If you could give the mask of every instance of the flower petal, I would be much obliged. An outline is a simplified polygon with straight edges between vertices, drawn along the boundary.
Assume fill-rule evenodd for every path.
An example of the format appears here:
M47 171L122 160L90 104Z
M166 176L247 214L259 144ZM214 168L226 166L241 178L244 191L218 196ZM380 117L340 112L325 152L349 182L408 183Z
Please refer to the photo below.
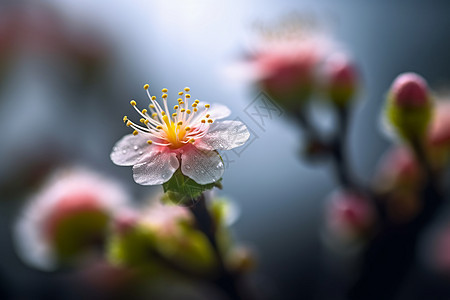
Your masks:
M215 103L210 105L210 107L207 112L209 114L211 119L215 120L222 119L227 117L231 114L231 110L226 106L222 104ZM204 114L198 114L198 115L194 117L191 123L196 123L200 122L201 119L204 118ZM201 102L197 105L200 107L205 107L203 106L208 103L205 102Z
M133 166L133 177L136 183L143 185L155 185L162 184L166 182L172 177L173 173L177 170L179 166L179 162L177 158L175 153L167 151L161 150L157 150L147 153L140 161L140 163Z
M216 151L207 151L198 149L194 146L187 146L181 157L181 170L183 174L189 177L199 184L203 185L215 182L221 178L223 174L224 170L224 165L220 156Z
M110 157L114 164L121 166L129 166L133 165L137 163L141 160L143 153L147 153L151 151L150 149L155 146L147 144L148 138L142 135L135 135L130 134L126 135L116 143L110 155Z
M250 136L250 134L246 126L242 122L238 121L226 120L227 121L216 122L211 125L206 135L199 140L195 142L195 146L200 149L209 150L229 150L242 145L247 141Z

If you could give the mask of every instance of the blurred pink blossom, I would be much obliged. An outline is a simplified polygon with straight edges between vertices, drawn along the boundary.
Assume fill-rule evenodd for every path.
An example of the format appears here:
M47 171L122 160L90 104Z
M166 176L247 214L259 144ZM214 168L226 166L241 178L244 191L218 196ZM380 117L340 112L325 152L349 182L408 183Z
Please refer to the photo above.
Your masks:
M36 267L44 269L52 269L56 267L58 260L58 255L55 244L59 229L66 225L66 221L73 217L86 213L93 212L109 219L128 204L128 196L118 183L86 169L77 167L57 171L36 194L32 195L23 211L20 215L15 228L15 238L19 255L28 263ZM73 236L65 238L82 238ZM88 226L86 223L81 226ZM99 229L95 227L94 231Z

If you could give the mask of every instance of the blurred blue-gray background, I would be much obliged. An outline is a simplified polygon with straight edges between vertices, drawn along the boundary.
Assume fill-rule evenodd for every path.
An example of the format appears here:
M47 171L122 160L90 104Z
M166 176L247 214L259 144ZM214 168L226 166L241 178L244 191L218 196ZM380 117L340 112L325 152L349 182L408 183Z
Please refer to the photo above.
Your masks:
M415 71L426 77L432 87L445 88L450 83L450 2L446 1L183 1L89 1L85 0L45 1L4 1L0 2L0 180L1 190L0 215L0 273L3 290L14 298L34 299L33 295L56 293L62 298L66 296L56 277L29 269L17 260L11 240L11 228L27 193L46 170L62 163L87 165L122 181L139 200L161 188L139 186L133 182L131 169L114 166L109 158L110 149L118 139L129 131L122 123L123 115L133 115L129 100L146 103L147 99L142 86L147 82L155 94L164 87L169 89L169 98L175 100L175 92L188 85L194 97L211 103L218 102L228 105L235 116L245 122L253 134L250 144L243 151L226 153L227 169L223 179L224 189L221 193L230 197L240 207L241 215L233 230L237 240L254 248L258 257L258 267L254 276L275 298L292 299L329 298L342 292L348 279L337 274L328 265L333 258L326 255L320 239L324 200L337 187L330 163L308 164L300 160L301 134L298 127L284 116L272 115L261 127L246 113L246 109L258 95L258 91L227 76L225 70L242 57L249 34L255 21L274 21L293 11L314 16L329 27L336 39L345 44L359 63L363 79L363 87L351 121L349 155L355 176L365 183L371 179L378 160L390 142L379 131L379 116L386 91L397 74L407 71ZM405 286L404 298L421 299L428 293L445 292L445 281L440 281L419 265ZM328 119L328 115L319 113L319 118Z

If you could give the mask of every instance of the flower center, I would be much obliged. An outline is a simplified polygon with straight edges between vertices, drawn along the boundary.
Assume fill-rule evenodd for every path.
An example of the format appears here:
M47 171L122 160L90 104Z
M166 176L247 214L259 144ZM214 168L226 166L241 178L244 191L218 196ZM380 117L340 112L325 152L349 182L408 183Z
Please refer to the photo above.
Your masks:
M128 120L127 116L124 116L123 121L130 127L134 129L133 134L136 135L140 133L148 138L148 144L154 144L169 147L173 149L177 149L189 143L194 143L196 139L203 137L209 129L209 125L213 123L213 120L208 112L210 105L206 103L203 108L199 108L200 100L195 100L189 107L189 102L191 95L187 93L191 90L186 87L183 92L179 92L178 104L173 107L173 112L170 116L167 101L167 89L162 89L162 95L163 103L162 107L156 100L156 97L149 94L149 86L147 83L144 87L151 102L148 109L139 110L136 106L136 103L133 99L130 103L134 108L142 117L139 121L144 125L138 125Z

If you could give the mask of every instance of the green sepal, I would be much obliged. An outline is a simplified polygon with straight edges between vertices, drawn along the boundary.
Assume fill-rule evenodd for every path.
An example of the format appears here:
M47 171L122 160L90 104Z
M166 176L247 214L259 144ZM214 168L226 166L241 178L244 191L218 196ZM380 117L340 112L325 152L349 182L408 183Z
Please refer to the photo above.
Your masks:
M418 107L401 107L395 104L392 95L388 95L387 103L385 112L387 120L393 127L400 137L410 143L414 141L421 140L425 137L428 127L432 117L432 109L433 107L431 98L424 106Z
M161 200L164 202L170 202L176 204L191 204L192 200L200 196L203 192L211 189L215 187L222 189L221 179L215 182L209 184L203 185L199 184L192 179L186 176L178 169L173 175L170 180L163 184L164 193L165 193Z

